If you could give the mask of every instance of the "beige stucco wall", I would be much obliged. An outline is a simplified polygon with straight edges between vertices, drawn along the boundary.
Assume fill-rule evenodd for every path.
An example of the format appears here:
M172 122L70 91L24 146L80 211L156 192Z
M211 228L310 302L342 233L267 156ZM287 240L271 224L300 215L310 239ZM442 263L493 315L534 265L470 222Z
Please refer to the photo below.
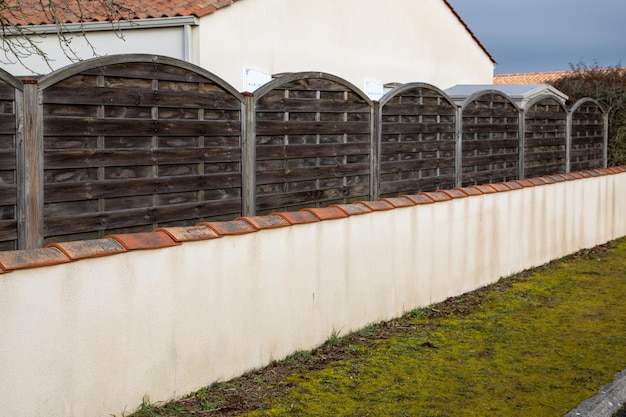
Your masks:
M318 71L330 73L346 79L363 90L365 79L383 84L391 82L427 82L444 89L456 84L492 84L494 64L442 0L390 0L383 2L356 0L241 0L232 5L202 19L199 29L200 46L200 65L214 72L241 91L242 87L242 67L248 67L271 74L287 72Z
M342 335L364 326L480 287L527 268L626 235L626 172L390 210L201 241L155 250L137 250L115 255L0 274L0 370L0 416L94 417L133 411L147 395L151 401L163 401L265 365L300 349L310 349L324 342L334 331Z

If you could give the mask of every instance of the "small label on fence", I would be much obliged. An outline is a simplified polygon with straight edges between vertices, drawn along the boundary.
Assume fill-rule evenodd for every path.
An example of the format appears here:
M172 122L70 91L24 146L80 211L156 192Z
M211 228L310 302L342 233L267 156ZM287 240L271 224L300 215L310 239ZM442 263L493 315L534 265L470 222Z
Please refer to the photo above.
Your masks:
M365 80L364 87L364 91L367 96L372 100L379 100L384 94L384 88L383 84L378 83L374 81Z
M244 68L243 75L243 83L244 91L253 92L261 86L267 83L272 80L271 74L268 74L261 71L249 68Z

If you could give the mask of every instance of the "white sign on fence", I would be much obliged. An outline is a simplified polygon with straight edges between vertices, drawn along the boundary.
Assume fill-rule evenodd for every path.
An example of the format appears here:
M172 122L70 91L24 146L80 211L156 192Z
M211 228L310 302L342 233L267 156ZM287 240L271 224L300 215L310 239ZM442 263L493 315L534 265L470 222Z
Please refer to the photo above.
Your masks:
M272 77L271 75L261 71L249 68L243 68L243 85L244 91L253 92L261 86L271 81Z

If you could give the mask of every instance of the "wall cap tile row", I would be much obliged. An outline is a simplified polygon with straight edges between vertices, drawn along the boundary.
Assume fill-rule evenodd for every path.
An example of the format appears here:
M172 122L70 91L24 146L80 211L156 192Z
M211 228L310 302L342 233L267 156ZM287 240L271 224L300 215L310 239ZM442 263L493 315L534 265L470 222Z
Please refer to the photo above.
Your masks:
M232 235L238 235L257 232L263 230L344 218L352 216L440 202L480 195L510 191L573 180L625 173L626 165L601 169L597 169L489 184L475 185L431 192L422 192L415 195L402 195L391 198L381 198L375 201L359 201L349 204L337 204L322 208L306 208L292 212L277 212L262 216L240 217L230 221L214 222L203 222L193 226L168 227L158 228L151 232L106 235L104 238L91 240L51 243L42 248L22 250L0 251L0 274L8 273L15 270L48 266L77 261L83 259L113 255L138 250L161 249L180 245L184 242L214 239Z

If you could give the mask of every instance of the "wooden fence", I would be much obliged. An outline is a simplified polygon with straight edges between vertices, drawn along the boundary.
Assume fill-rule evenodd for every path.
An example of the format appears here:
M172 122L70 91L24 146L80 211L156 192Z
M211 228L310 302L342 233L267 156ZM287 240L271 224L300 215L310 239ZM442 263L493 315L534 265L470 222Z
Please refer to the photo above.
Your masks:
M493 90L477 92L458 107L440 88L419 82L399 86L375 103L349 82L328 74L310 72L283 75L253 93L240 93L210 72L176 59L143 55L119 55L84 61L38 79L17 79L0 71L0 250L31 248L53 241L92 239L118 232L139 232L161 226L189 225L208 220L226 220L242 216L352 202L446 188L604 167L606 163L607 113L594 99L583 99L569 108L557 97L548 95L536 98L520 109L506 94Z

